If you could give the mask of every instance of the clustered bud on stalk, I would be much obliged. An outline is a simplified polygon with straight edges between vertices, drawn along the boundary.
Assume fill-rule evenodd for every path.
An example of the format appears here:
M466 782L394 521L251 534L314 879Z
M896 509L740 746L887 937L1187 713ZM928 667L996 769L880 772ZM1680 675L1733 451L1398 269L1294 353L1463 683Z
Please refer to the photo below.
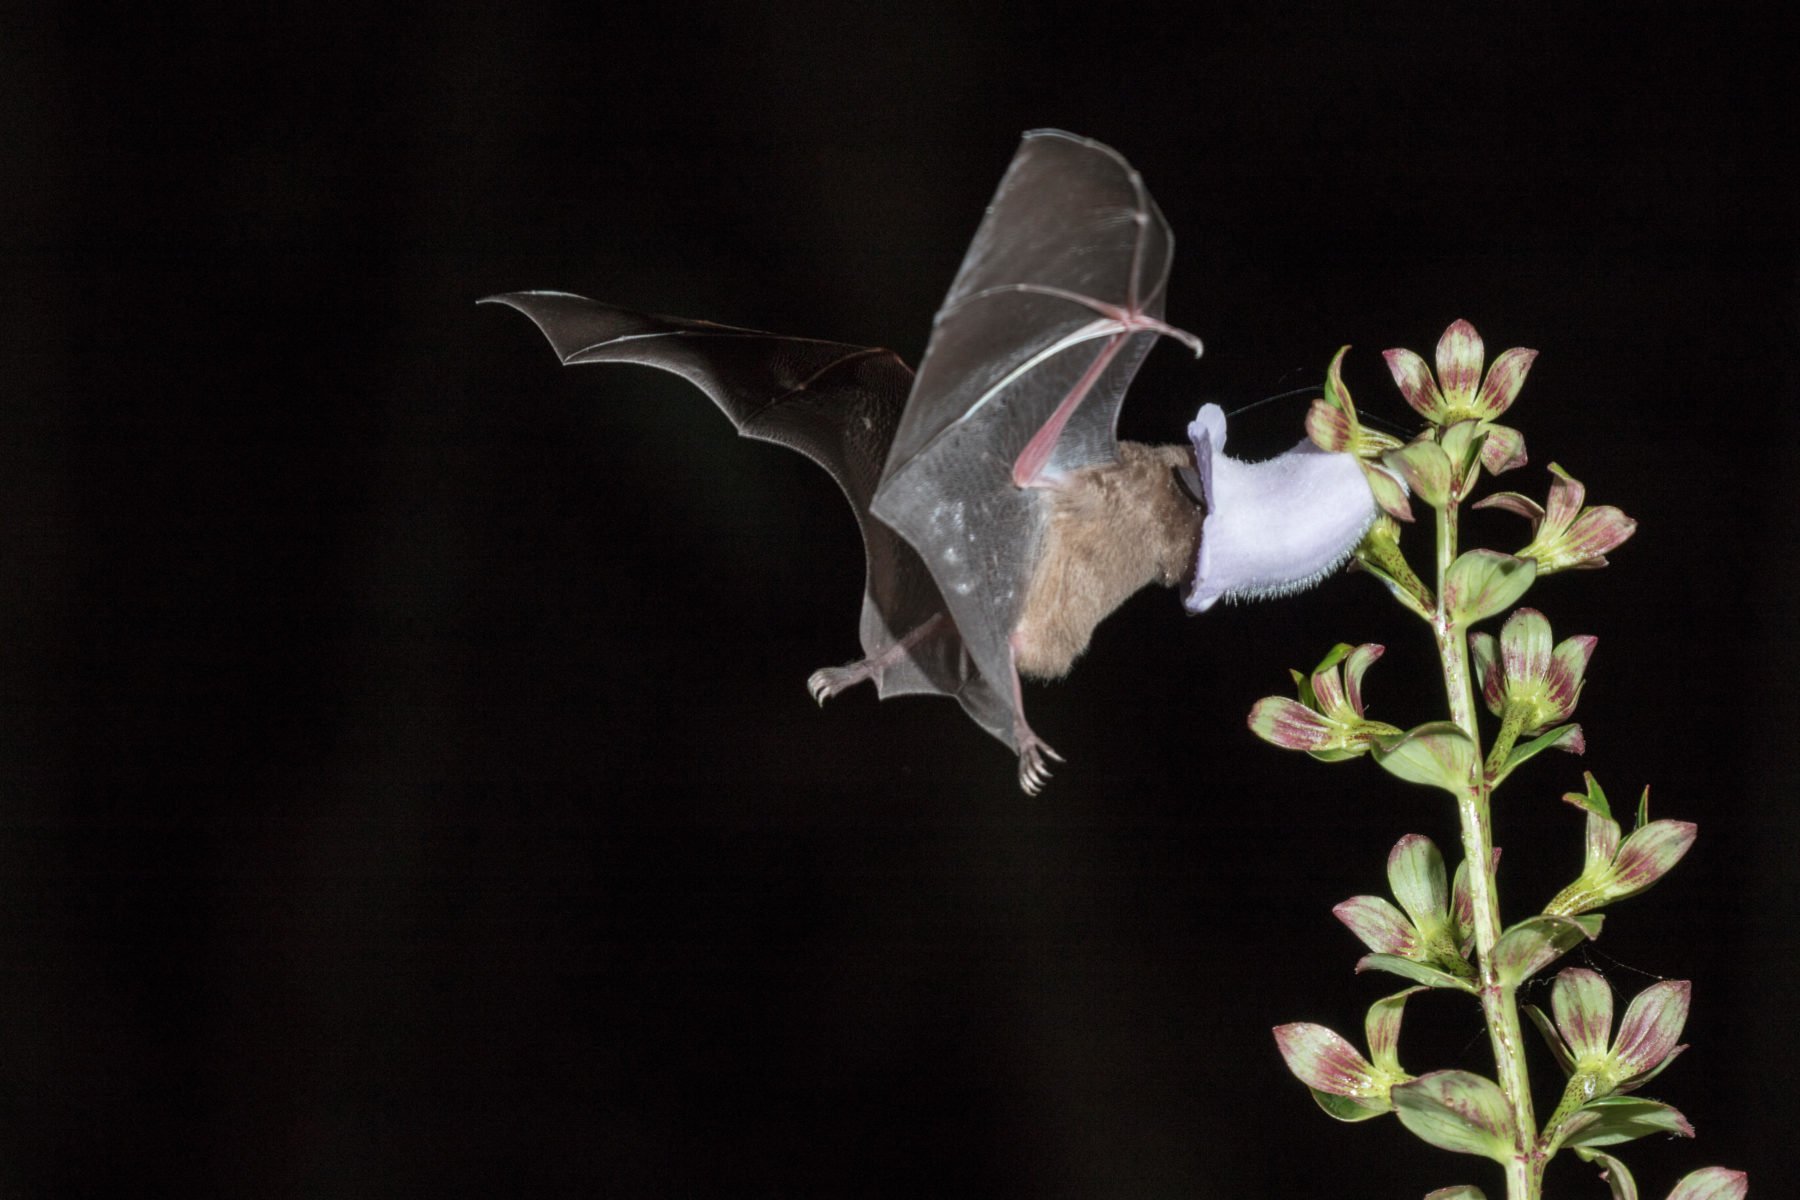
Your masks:
M1446 686L1449 716L1404 730L1367 716L1363 678L1385 649L1374 643L1337 645L1311 673L1292 672L1297 694L1260 699L1248 716L1251 730L1272 744L1332 763L1366 755L1397 778L1447 791L1457 807L1462 857L1452 879L1438 846L1419 834L1402 837L1388 856L1391 899L1357 895L1333 911L1368 949L1356 970L1389 972L1412 985L1371 1005L1365 1024L1366 1053L1332 1030L1310 1023L1286 1024L1273 1031L1285 1062L1329 1115L1352 1122L1391 1113L1414 1135L1442 1149L1488 1157L1504 1167L1508 1200L1540 1200L1546 1163L1564 1149L1598 1166L1615 1200L1638 1200L1636 1180L1609 1148L1652 1134L1693 1135L1689 1121L1673 1106L1635 1095L1678 1056L1692 988L1687 981L1661 981L1637 993L1614 1029L1613 988L1594 970L1566 967L1551 986L1551 1013L1524 1006L1567 1079L1561 1101L1541 1124L1532 1109L1517 993L1522 984L1601 930L1603 908L1652 886L1686 854L1697 832L1690 822L1649 819L1647 788L1627 837L1593 775L1564 799L1587 814L1585 861L1580 875L1531 915L1508 926L1501 923L1490 815L1493 795L1519 765L1548 749L1583 754L1584 732L1571 721L1597 641L1585 634L1556 641L1542 612L1515 606L1539 576L1601 566L1637 527L1618 507L1587 505L1584 485L1554 463L1546 502L1503 491L1466 506L1511 511L1531 521L1529 541L1514 553L1458 548L1458 516L1482 479L1526 464L1525 438L1499 421L1516 400L1537 351L1507 349L1484 371L1484 347L1473 326L1459 319L1439 339L1435 372L1411 350L1386 351L1390 373L1426 428L1408 444L1364 428L1341 376L1341 349L1307 418L1307 433L1322 450L1354 454L1381 514L1365 533L1354 560L1432 631ZM1494 1079L1461 1069L1411 1074L1399 1064L1398 1042L1407 1000L1431 989L1461 991L1479 1000L1495 1057ZM1744 1173L1710 1166L1679 1180L1667 1200L1738 1200L1748 1192ZM1414 501L1433 509L1437 562L1428 579L1412 569L1400 545L1403 525L1415 523ZM1479 1187L1461 1185L1433 1191L1426 1200L1485 1200ZM1497 722L1484 753L1477 699ZM1471 629L1510 610L1497 635Z

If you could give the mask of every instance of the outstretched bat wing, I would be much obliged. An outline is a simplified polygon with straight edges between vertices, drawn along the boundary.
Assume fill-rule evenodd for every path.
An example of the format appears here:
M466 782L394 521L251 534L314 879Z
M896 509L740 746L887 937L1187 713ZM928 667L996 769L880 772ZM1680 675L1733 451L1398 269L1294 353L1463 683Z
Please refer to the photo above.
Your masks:
M868 558L860 637L867 660L883 664L871 675L881 696L918 693L953 695L982 727L1012 746L1011 707L972 666L933 577L912 547L892 529L870 516L870 505L914 377L892 351L776 335L705 322L637 313L559 291L530 291L489 297L523 313L537 325L565 364L634 363L678 374L705 392L744 436L786 446L810 457L836 479L855 511Z
M1015 695L1010 637L1018 622L1043 531L1045 508L1038 490L1054 486L1071 471L1117 461L1116 422L1123 393L1157 335L1171 333L1198 349L1198 341L1163 324L1161 315L1174 238L1137 173L1113 149L1055 130L1027 134L1001 183L942 307L873 502L873 513L903 534L931 569L980 673L1011 701Z

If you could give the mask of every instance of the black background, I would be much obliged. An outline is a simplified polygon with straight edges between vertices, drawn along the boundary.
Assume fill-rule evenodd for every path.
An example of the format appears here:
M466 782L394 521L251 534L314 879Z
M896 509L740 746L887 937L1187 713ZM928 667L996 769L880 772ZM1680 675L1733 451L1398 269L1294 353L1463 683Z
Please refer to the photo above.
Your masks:
M1391 1123L1335 1125L1285 1073L1267 1030L1303 1018L1357 1034L1363 1007L1395 983L1350 974L1358 947L1327 909L1383 885L1384 852L1405 831L1455 843L1449 806L1361 764L1328 768L1254 742L1242 714L1339 639L1391 646L1368 683L1378 715L1405 724L1436 715L1427 641L1366 579L1339 579L1299 600L1184 619L1170 593L1143 594L1107 624L1071 680L1027 693L1034 726L1069 759L1043 798L1020 796L1009 756L946 703L847 696L818 713L800 686L810 669L852 657L861 568L854 526L828 478L786 451L739 441L698 393L636 369L563 371L521 317L472 302L493 291L553 286L644 308L900 350L910 361L1022 129L1061 126L1114 144L1141 170L1179 237L1169 316L1208 342L1200 362L1159 347L1134 388L1123 432L1171 441L1204 399L1234 407L1315 381L1339 344L1365 411L1405 419L1377 351L1430 348L1451 318L1541 354L1515 414L1534 459L1514 485L1541 494L1555 460L1643 523L1608 572L1551 578L1531 593L1559 632L1601 636L1583 708L1587 759L1539 758L1500 797L1504 907L1522 917L1577 869L1581 820L1555 798L1592 768L1622 807L1650 780L1658 814L1700 822L1698 848L1659 889L1617 908L1589 960L1628 995L1659 975L1695 981L1690 1052L1651 1089L1690 1115L1701 1139L1627 1147L1648 1196L1710 1161L1748 1168L1766 1197L1793 1175L1796 942L1795 280L1790 63L1771 20L1734 8L1311 11L1305 6L883 8L792 2L773 9L607 4L132 13L68 4L0 36L5 362L0 394L0 1194L811 1196L1409 1195L1498 1172L1417 1144ZM1467 1000L1431 994L1409 1014L1406 1066L1491 1068ZM1238 453L1271 454L1297 438L1303 402L1283 401L1233 422ZM1603 1195L1589 1168L1557 1163L1557 1194ZM1501 514L1471 529L1504 548L1521 528Z

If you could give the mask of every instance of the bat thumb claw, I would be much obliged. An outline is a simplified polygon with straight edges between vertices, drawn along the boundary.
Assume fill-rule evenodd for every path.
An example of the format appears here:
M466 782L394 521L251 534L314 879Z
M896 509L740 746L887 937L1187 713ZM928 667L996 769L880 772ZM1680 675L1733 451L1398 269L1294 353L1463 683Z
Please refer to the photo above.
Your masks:
M822 707L828 699L859 683L878 676L867 660L845 667L823 668L814 672L807 680L807 689L816 703Z

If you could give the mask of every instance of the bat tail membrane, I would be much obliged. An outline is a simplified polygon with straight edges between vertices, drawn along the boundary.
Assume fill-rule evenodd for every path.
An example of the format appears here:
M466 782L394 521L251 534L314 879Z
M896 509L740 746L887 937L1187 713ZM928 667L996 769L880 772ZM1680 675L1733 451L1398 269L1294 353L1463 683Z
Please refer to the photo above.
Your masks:
M912 546L870 512L870 505L913 382L913 373L890 351L635 312L564 292L534 291L491 296L482 301L508 305L533 320L564 364L632 363L678 374L707 394L743 436L786 446L811 458L835 478L855 512L867 554L865 598L859 633L865 656L858 664L816 672L807 686L819 700L868 679L881 695L932 694L953 696L979 725L1010 747L1014 745L1008 706L975 668L938 586Z

